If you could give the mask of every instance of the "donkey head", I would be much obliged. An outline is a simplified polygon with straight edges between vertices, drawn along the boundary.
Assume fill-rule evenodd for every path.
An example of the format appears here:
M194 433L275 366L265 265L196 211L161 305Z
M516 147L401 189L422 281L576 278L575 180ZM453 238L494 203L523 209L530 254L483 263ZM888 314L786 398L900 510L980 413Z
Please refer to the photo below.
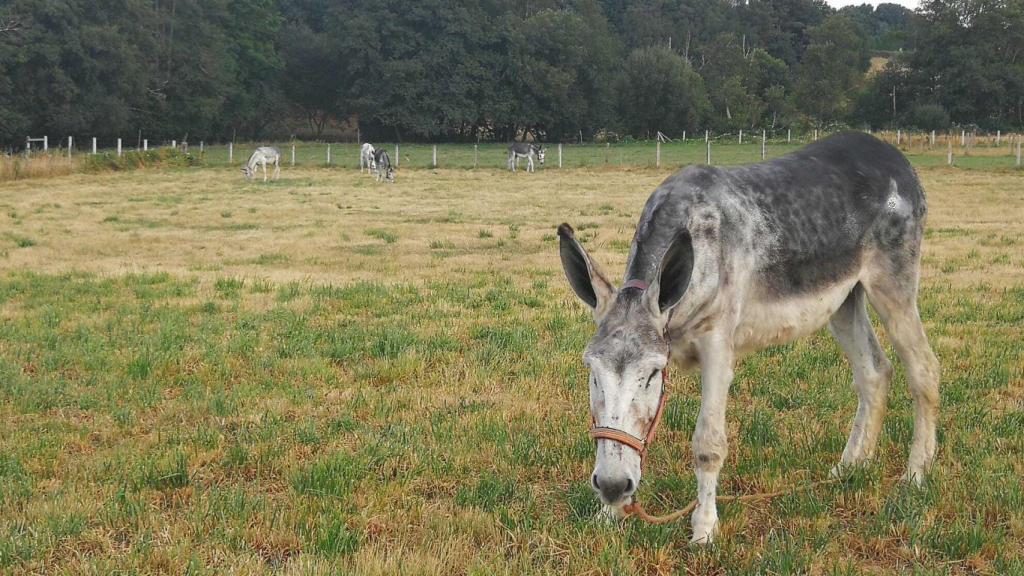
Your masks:
M534 151L538 159L540 165L544 165L545 160L546 150L541 146L533 146Z
M593 311L597 330L584 351L583 360L589 368L590 408L594 426L624 432L642 442L653 424L660 405L664 386L662 372L669 360L669 344L665 331L673 309L682 297L688 283L693 260L693 251L688 235L677 236L671 243L650 286L631 280L619 290L609 282L575 237L573 229L565 223L559 227L561 262L572 289ZM627 503L637 489L641 478L641 452L621 442L601 438L596 441L596 462L591 478L592 487L606 506L619 507Z
M254 171L247 165L240 168L245 177L246 181L251 181L254 175Z

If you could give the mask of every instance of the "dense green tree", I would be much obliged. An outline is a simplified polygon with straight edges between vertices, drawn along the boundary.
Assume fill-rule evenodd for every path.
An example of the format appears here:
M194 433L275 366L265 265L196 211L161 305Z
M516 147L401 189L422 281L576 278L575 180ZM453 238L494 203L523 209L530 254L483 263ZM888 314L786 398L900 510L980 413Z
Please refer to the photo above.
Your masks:
M672 135L678 135L688 129L692 134L701 126L709 106L703 81L686 60L665 46L635 49L626 60L617 87L619 116L626 131L636 136L649 137L659 131Z
M855 23L845 16L835 15L807 31L811 41L798 68L798 80L794 88L797 107L804 113L821 122L830 122L840 120L850 112L851 104L855 97L855 91L869 65L869 56L866 39L862 31Z

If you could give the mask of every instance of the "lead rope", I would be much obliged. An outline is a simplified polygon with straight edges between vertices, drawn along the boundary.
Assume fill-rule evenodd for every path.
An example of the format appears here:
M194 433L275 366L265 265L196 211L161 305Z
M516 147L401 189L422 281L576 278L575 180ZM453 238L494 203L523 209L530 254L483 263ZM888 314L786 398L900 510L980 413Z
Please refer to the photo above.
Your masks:
M636 501L623 507L627 517L634 516L641 520L651 524L659 525L672 522L692 512L700 505L698 499L693 499L686 507L662 516L657 516L649 514L640 503ZM745 503L771 499L789 494L793 494L822 485L837 482L834 478L809 483L804 485L771 492L751 494L739 496L721 495L716 497L716 502L720 503L735 502Z

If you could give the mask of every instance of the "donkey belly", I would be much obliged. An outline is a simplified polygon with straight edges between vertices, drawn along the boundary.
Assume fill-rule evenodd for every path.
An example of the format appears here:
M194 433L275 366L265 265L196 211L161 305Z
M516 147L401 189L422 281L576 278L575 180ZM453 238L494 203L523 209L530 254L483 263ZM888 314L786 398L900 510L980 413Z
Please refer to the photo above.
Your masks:
M734 334L734 346L738 355L745 355L766 347L787 343L812 333L822 327L842 304L858 281L855 276L812 292L777 297L767 297L756 294L744 303L740 319Z

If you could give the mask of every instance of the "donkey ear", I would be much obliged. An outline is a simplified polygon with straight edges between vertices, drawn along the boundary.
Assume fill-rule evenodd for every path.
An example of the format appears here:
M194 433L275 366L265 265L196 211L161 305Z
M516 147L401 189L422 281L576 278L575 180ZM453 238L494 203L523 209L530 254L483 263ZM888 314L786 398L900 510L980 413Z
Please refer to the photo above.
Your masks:
M557 228L560 239L560 256L564 271L571 287L578 297L594 310L595 318L601 318L607 306L614 298L616 291L604 276L575 237L573 229L567 224L563 223Z
M668 313L679 303L687 289L691 277L694 261L692 239L688 231L684 230L674 237L662 259L655 282L647 291L651 300L650 305L653 311L667 321Z

